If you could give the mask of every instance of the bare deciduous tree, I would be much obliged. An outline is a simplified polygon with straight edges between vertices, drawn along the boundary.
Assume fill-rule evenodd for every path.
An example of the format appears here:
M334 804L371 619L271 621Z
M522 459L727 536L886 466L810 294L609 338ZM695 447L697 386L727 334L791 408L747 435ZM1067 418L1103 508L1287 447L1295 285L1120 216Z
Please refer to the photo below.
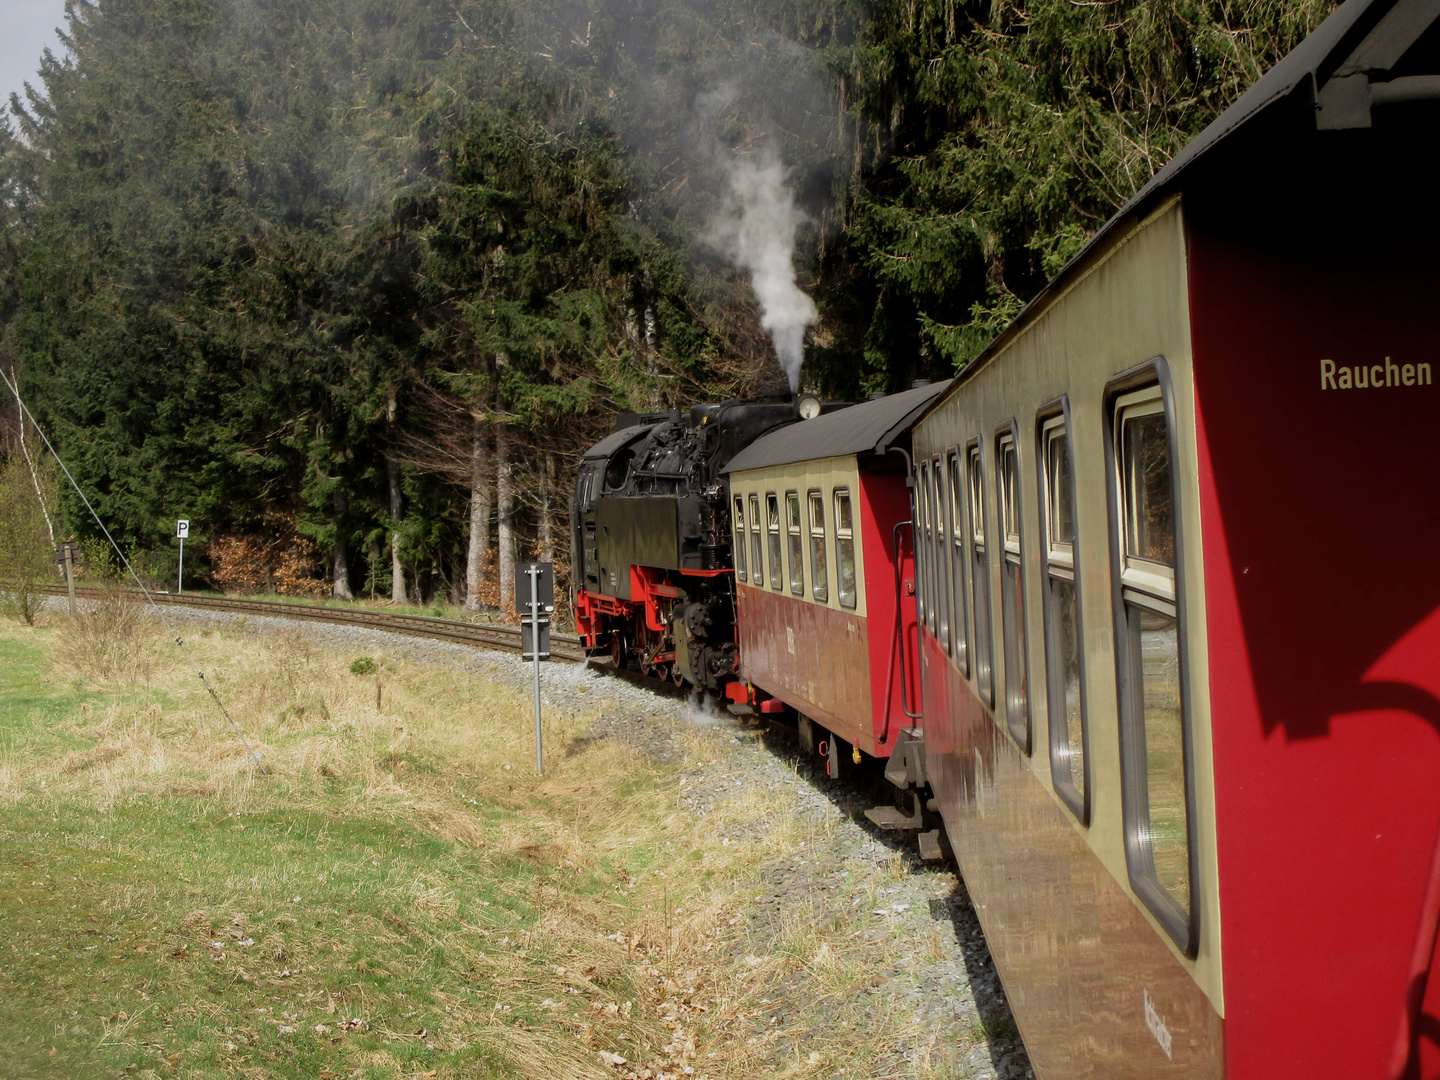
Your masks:
M17 449L0 460L0 611L27 624L34 624L42 595L41 586L54 575L53 547L49 540L51 524L44 509L46 502L53 504L53 487L48 472L40 468L32 470Z

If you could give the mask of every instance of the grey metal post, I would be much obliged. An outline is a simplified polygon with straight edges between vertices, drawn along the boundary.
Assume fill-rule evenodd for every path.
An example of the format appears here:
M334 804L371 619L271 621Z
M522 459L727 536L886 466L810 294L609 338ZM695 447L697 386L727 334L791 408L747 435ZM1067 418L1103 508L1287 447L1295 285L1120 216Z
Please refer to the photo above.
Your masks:
M535 708L535 746L537 775L543 775L541 708L539 639L540 635L538 591L538 584L540 573L539 564L529 566L527 571L530 581L530 611L532 638L532 655Z
M183 594L183 562L184 538L182 535L179 539L179 567L177 579L177 594Z

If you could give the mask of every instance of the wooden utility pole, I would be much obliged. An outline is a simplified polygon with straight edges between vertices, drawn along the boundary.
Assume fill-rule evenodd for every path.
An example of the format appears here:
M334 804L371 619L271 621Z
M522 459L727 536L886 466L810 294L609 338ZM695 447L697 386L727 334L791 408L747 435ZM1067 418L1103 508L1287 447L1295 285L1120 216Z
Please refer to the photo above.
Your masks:
M77 619L77 611L74 581L74 569L77 552L76 545L70 541L66 541L62 546L61 551L68 595L70 616L72 620Z

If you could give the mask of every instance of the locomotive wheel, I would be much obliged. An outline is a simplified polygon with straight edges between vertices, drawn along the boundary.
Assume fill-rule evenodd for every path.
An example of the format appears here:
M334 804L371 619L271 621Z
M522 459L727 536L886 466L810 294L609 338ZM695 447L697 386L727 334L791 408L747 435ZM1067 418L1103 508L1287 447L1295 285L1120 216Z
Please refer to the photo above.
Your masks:
M624 632L619 630L612 632L610 644L610 653L613 666L617 669L625 669L628 650Z
M670 678L673 684L677 687L683 687L686 681L682 670L678 664L673 666L670 672Z

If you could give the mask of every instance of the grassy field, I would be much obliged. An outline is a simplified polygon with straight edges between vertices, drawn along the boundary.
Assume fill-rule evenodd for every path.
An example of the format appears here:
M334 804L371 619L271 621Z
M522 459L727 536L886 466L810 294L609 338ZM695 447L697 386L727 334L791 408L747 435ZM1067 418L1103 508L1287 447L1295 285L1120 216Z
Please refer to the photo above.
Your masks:
M616 739L592 737L598 711L583 684L547 714L546 777L534 778L530 699L475 673L315 649L303 635L193 632L186 643L266 763L261 775L175 647L134 606L107 600L74 625L54 614L37 627L0 626L0 1077L468 1078L698 1080L958 1075L953 1062L988 1034L980 1029L943 1037L935 1053L896 1072L895 1043L936 1038L901 993L865 996L917 931L888 930L881 897L911 871L902 856L837 863L829 872L844 895L798 894L771 908L762 932L754 914L775 895L760 872L824 849L842 817L800 811L798 787L778 791L763 748L726 728L692 725L669 704L641 695L637 707L678 733L687 776L715 775L724 789L702 818L681 807L680 765L660 765ZM948 927L923 922L920 959L944 956Z
M527 700L477 676L391 663L354 675L355 657L312 651L299 636L257 641L203 633L188 643L268 765L260 776L168 641L117 615L119 626L0 628L0 1076L547 1077L729 1073L721 1053L705 1069L680 1005L703 993L707 978L680 966L737 921L725 908L716 873L732 879L749 854L703 846L674 806L674 775L612 742L589 740L586 712L551 717L546 779L534 780Z

